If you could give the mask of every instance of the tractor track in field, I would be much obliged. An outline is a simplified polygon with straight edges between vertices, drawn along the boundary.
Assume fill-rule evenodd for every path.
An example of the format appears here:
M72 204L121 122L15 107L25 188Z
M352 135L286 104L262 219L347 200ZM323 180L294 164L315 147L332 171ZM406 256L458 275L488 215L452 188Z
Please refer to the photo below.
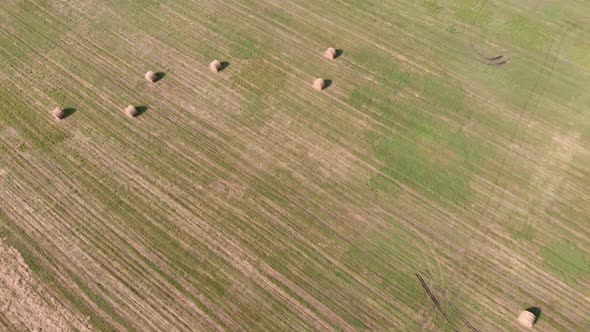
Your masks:
M446 296L446 291L436 284L435 283L435 287L445 300L442 303L434 293L429 285L425 280L420 273L416 273L416 277L417 277L422 287L425 291L437 309L443 316L449 325L457 332L461 330L457 323L449 316L448 311L443 307L448 307L451 312L467 327L469 331L474 332L481 332L479 329L475 328L453 304ZM430 271L428 270L425 272L430 275Z
M502 66L510 62L510 57L503 55L487 55L482 53L475 44L474 35L480 35L473 32L471 35L469 42L469 48L471 52L474 59L479 62L491 66ZM473 25L473 29L477 29L478 24L482 14L485 9L488 5L490 0L484 0L473 20L472 27Z
M433 294L428 285L418 272L417 274L416 272L416 277L417 277L421 285L435 306L438 310L443 316L449 325L453 327L454 331L456 332L460 331L457 328L456 324L451 320L447 314L446 310L442 307L436 296Z
M557 36L551 42L547 49L542 68L540 73L541 79L537 80L534 87L521 110L517 119L518 124L512 134L509 142L513 142L519 133L525 118L530 119L530 116L523 116L529 109L535 109L542 98L542 94L554 68L557 61L560 48L563 39L571 27L564 25L558 29ZM480 215L482 219L489 219L492 226L499 216L491 210L496 210L505 203L507 191L496 192L500 187L493 186L491 195L488 194L489 198ZM484 255L495 251L489 247L489 240L497 230L492 227L487 227L485 234L482 238L473 239L479 244L473 244L471 248L466 252L466 256L479 253ZM499 165L506 165L510 159L510 156L514 155L514 151L510 150L502 160ZM495 177L496 181L500 178L501 169L506 168L502 166L499 168ZM492 197L499 195L495 207L492 207L493 203ZM511 162L511 169L507 171L510 173L514 167L515 163ZM557 289L562 289L561 285L557 285ZM532 219L528 218L528 222L531 223ZM494 264L501 264L499 260ZM495 253L496 257L501 253ZM519 262L516 266L521 266Z
M548 47L543 63L544 65L540 74L541 79L537 80L537 82L527 98L518 118L517 119L517 125L510 136L512 137L509 142L511 144L518 133L519 133L524 119L523 115L531 108L536 108L536 105L540 102L543 91L547 82L551 78L551 73L557 61L557 55L559 52L559 46L561 43L563 35L566 30L566 25L560 28L557 34L557 45L555 45L556 41L554 38ZM505 166L513 151L509 151L500 164ZM500 169L495 177L497 181L500 175ZM485 217L487 210L482 211L482 217ZM553 60L550 64L549 62L553 55ZM555 46L558 50L553 50ZM504 197L504 194L500 195ZM502 200L500 199L500 205Z

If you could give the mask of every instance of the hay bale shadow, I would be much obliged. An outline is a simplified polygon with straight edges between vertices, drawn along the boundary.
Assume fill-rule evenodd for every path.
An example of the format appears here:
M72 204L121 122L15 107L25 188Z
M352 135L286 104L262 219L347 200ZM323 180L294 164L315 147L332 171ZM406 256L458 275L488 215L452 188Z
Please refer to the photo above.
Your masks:
M323 90L327 89L332 85L333 81L330 79L324 79L324 83L325 83Z
M64 115L62 119L65 119L74 114L77 110L74 108L66 108L62 111L64 111Z
M140 116L148 110L148 107L146 106L136 106L137 114L136 116Z
M225 68L229 67L230 63L226 61L222 61L221 63L220 61L221 67L219 71L223 71Z
M339 58L341 55L342 57L342 55L344 51L341 49L336 49L336 52L334 56L334 59Z
M538 307L530 307L525 310L531 312L535 317L534 323L532 324L536 324L540 318L542 314L542 310Z
M156 74L156 78L154 82L154 83L159 81L163 79L166 75L166 73L162 72L157 72Z

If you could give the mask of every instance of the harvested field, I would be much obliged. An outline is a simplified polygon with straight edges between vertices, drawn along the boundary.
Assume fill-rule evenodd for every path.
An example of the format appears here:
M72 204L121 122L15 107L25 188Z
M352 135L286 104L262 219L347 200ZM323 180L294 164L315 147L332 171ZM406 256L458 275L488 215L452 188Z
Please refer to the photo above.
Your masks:
M8 246L0 238L0 328L9 330L50 331L63 331L75 329L79 331L90 331L84 318L73 315L44 288L32 274L30 270L17 250Z
M543 310L534 331L590 331L590 91L590 68L586 52L590 38L590 4L583 1L393 1L159 0L86 1L4 0L0 6L0 284L0 330L9 330L186 331L517 331L519 312L534 306ZM335 82L320 94L311 87L316 76ZM66 120L56 121L50 111L56 106L69 107ZM321 55L330 45L339 48L336 60L329 61ZM138 114L133 120L125 119L124 108L131 103ZM149 69L167 74L153 85ZM218 75L209 71L212 59L221 59Z

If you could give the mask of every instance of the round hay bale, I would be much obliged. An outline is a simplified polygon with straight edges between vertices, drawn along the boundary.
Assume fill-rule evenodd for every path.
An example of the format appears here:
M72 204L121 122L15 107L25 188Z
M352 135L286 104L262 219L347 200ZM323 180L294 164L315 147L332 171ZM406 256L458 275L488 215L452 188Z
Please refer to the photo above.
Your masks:
M525 310L520 313L518 317L517 322L524 327L528 328L532 328L536 320L536 315L531 312L527 310Z
M158 77L156 72L152 71L148 71L144 76L146 80L153 83L157 81Z
M335 48L330 47L330 48L327 49L324 54L324 57L331 60L336 58L337 52Z
M128 117L132 118L138 115L139 113L137 109L137 108L132 105L130 105L126 108L125 109L125 113Z
M315 90L320 91L324 89L326 85L325 80L321 78L318 78L314 80L313 85L312 85Z
M220 61L216 60L214 60L210 65L210 70L213 72L217 72L221 70L222 69L222 65Z
M61 108L57 107L58 108L53 109L52 113L55 118L59 120L65 118L66 114L65 110Z

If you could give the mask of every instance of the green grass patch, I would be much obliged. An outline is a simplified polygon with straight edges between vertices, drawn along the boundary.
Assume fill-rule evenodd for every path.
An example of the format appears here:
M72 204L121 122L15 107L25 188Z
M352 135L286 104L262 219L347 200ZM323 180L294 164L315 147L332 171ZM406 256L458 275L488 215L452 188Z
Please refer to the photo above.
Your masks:
M230 56L240 59L249 59L259 54L259 48L257 47L257 43L252 37L242 36L234 42L230 51Z
M511 15L506 22L506 30L513 43L514 43L521 47L536 51L542 51L546 49L552 38L552 34L547 29L544 25L526 16L518 14Z
M551 246L541 249L541 254L543 257L543 263L546 268L565 282L571 285L576 283L577 279L584 275L590 274L590 257L584 252L574 243L567 240L554 241Z
M35 49L45 51L53 49L59 45L61 35L65 33L68 29L66 25L40 10L37 6L42 7L46 10L51 10L48 6L42 2L34 4L31 2L18 2L18 6L20 13L11 14L11 19L19 23L9 25L23 41ZM43 29L39 29L38 26L43 26Z
M50 113L51 108L41 110L33 109L22 102L14 91L11 92L0 86L0 102L3 106L3 109L0 113L0 122L4 125L16 129L26 142L34 148L41 150L43 152L49 152L53 146L65 140L72 135L55 126L49 124L49 120L53 120ZM41 119L44 115L47 119Z
M366 68L370 68L378 70L380 72L389 72L392 70L399 70L399 66L390 55L387 54L373 46L369 47L361 44L357 47L352 47L346 50L345 51L345 57L351 59L354 63L361 64Z
M456 202L464 202L467 196L467 175L461 167L462 162L452 155L452 151L447 150L440 146L432 151L425 150L412 141L398 137L382 139L375 147L375 153L377 158L386 165L380 170L393 178L397 178L429 196L439 198ZM445 152L449 152L449 157L444 157ZM442 159L437 160L441 155Z
M531 242L534 236L534 229L531 224L525 223L517 223L517 224L510 226L508 230L513 239L517 240Z
M388 67L381 72L381 76L379 78L379 83L382 84L393 87L400 88L404 87L410 84L413 78L410 73L402 70L396 65L388 65Z
M459 86L435 77L413 75L398 69L395 65L391 65L382 80L382 84L370 83L351 92L347 101L354 107L368 114L384 126L399 129L400 135L394 135L380 128L367 132L366 140L372 148L376 158L384 165L379 169L384 175L400 181L430 196L463 203L468 195L467 183L472 170L472 165L480 163L488 150L483 142L472 141L467 135L452 129L448 124L433 117L432 111L439 111L449 116L457 114L468 114L469 110L463 90ZM394 195L398 189L386 178L375 176L369 182L369 188L376 193L389 193ZM398 93L408 88L416 90L422 95L434 96L435 106L411 96L398 98Z
M479 0L460 0L456 1L453 1L453 4L451 8L456 18L463 23L483 27L489 24L492 20L493 14L488 6L482 9L483 2Z
M460 87L449 82L444 81L438 77L428 76L423 79L421 91L425 96L429 96L435 103L449 110L456 112L464 112L466 108L465 103L465 93Z
M373 193L382 195L386 197L395 197L402 191L400 187L394 182L388 178L380 174L375 174L369 179L368 186Z
M269 18L279 23L284 25L289 26L293 25L294 21L293 16L285 12L278 8L264 8L263 11L264 15Z
M281 90L285 86L286 80L286 68L277 67L278 64L271 63L259 58L252 60L246 64L239 74L233 77L233 83L237 86L248 91L253 94L260 97L269 95Z
M568 49L567 54L570 60L577 64L582 66L589 70L590 70L590 42L582 42Z
M443 8L437 1L429 0L422 2L422 6L426 9L427 13L431 15L435 15L441 12Z
M253 94L244 94L245 99L242 103L240 112L230 115L236 126L242 126L247 125L252 128L258 128L264 125L269 117L269 113L266 113L265 110L268 107L264 98L256 94L252 93Z

